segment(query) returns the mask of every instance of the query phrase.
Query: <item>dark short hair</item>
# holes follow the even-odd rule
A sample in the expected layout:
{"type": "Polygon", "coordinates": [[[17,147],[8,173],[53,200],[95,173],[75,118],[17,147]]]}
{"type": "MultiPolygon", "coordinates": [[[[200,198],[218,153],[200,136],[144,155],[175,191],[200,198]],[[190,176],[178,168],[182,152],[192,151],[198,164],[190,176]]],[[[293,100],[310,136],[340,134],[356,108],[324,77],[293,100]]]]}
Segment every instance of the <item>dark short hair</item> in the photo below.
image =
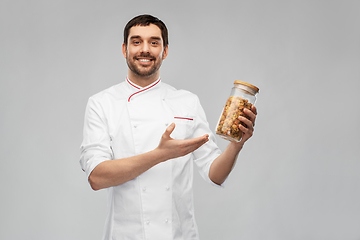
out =
{"type": "Polygon", "coordinates": [[[124,29],[124,43],[126,47],[128,43],[128,39],[130,28],[134,26],[147,26],[151,24],[153,24],[159,27],[161,31],[163,42],[164,48],[169,45],[168,38],[168,31],[166,25],[159,19],[153,16],[147,14],[141,15],[135,17],[128,22],[124,29]]]}

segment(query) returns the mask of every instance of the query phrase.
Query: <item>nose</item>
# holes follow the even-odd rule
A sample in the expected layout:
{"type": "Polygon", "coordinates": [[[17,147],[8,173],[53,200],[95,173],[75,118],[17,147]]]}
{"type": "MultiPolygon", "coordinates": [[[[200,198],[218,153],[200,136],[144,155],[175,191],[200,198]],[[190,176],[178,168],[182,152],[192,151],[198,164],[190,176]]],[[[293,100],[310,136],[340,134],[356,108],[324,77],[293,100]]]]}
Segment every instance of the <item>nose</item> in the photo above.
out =
{"type": "Polygon", "coordinates": [[[150,50],[149,45],[149,43],[145,42],[142,44],[142,47],[141,52],[145,53],[149,53],[149,48],[150,50]]]}

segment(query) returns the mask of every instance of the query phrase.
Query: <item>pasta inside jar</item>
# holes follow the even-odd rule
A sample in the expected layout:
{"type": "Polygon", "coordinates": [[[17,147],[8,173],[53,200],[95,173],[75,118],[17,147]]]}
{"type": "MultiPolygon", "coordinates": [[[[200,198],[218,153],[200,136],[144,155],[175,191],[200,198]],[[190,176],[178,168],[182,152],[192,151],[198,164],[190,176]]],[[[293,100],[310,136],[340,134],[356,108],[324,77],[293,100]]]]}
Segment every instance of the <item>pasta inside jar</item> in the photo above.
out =
{"type": "Polygon", "coordinates": [[[230,96],[227,101],[219,121],[216,131],[217,134],[225,138],[233,139],[236,141],[240,141],[242,134],[241,129],[240,131],[239,124],[240,124],[246,127],[246,125],[239,120],[238,117],[241,116],[248,118],[244,112],[244,108],[251,109],[252,104],[246,99],[240,97],[230,96]]]}

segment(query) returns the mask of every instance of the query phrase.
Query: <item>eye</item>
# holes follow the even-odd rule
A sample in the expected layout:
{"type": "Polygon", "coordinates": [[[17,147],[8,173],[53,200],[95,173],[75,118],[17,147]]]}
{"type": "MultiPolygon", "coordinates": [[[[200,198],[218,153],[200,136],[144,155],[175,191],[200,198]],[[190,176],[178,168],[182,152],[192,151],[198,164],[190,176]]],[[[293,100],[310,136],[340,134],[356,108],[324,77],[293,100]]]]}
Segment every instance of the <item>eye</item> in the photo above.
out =
{"type": "Polygon", "coordinates": [[[155,46],[158,45],[158,41],[152,41],[151,44],[155,46]]]}

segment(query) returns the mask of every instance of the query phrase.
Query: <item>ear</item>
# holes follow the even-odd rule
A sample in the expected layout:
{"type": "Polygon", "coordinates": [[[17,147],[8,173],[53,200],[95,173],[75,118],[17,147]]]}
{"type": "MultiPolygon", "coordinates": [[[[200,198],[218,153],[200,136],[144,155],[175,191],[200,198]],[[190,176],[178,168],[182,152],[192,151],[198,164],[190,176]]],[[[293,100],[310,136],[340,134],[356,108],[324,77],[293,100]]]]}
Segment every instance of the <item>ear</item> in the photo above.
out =
{"type": "Polygon", "coordinates": [[[165,60],[168,54],[168,46],[166,46],[166,48],[164,50],[162,59],[165,60]]]}
{"type": "Polygon", "coordinates": [[[125,58],[127,58],[127,49],[125,43],[123,43],[122,46],[122,52],[125,58]]]}

